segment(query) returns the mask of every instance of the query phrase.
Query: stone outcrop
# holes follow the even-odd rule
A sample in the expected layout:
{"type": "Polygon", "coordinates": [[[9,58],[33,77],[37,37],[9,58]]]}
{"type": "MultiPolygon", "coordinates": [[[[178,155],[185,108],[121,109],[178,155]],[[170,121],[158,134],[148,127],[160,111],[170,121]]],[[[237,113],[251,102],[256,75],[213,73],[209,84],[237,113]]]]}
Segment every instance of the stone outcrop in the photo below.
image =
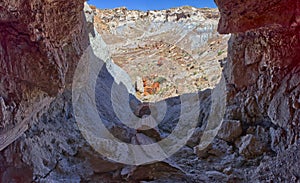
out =
{"type": "Polygon", "coordinates": [[[4,148],[18,138],[28,127],[29,123],[35,121],[39,112],[48,106],[53,99],[59,94],[70,81],[72,69],[75,67],[83,50],[87,47],[88,42],[85,30],[85,22],[82,10],[84,0],[74,2],[64,1],[51,1],[47,2],[35,1],[5,1],[0,2],[0,37],[1,41],[0,46],[0,76],[1,80],[0,85],[0,151],[4,148]]]}
{"type": "Polygon", "coordinates": [[[215,0],[216,3],[220,11],[221,17],[218,29],[219,33],[232,33],[245,32],[251,29],[255,29],[257,28],[275,24],[279,24],[283,27],[288,28],[291,26],[297,26],[300,21],[299,17],[300,13],[299,8],[299,2],[292,0],[285,1],[279,0],[272,0],[260,1],[250,0],[246,2],[241,0],[235,1],[231,1],[215,0]]]}
{"type": "MultiPolygon", "coordinates": [[[[254,176],[261,181],[267,181],[265,174],[272,175],[274,181],[278,182],[285,181],[291,181],[295,182],[299,181],[300,172],[287,173],[289,168],[287,164],[281,167],[275,166],[282,161],[290,162],[290,159],[295,159],[299,156],[289,150],[299,146],[300,115],[299,103],[300,83],[299,70],[300,72],[299,14],[300,8],[299,1],[263,1],[259,2],[255,1],[231,1],[215,0],[221,11],[221,18],[218,29],[222,33],[233,33],[229,42],[228,54],[228,58],[224,68],[224,74],[227,80],[228,86],[228,106],[226,119],[241,120],[243,129],[248,135],[242,137],[243,142],[240,147],[240,153],[247,156],[256,151],[256,155],[262,154],[263,144],[260,142],[267,142],[272,151],[277,154],[277,158],[272,159],[261,163],[261,167],[268,167],[273,166],[269,173],[267,168],[264,170],[260,169],[260,175],[254,176]],[[274,177],[274,173],[282,170],[282,174],[278,174],[274,177]],[[255,134],[255,137],[249,134],[255,134]],[[256,148],[251,150],[248,148],[256,148]]],[[[299,170],[299,161],[293,165],[299,170]]]]}

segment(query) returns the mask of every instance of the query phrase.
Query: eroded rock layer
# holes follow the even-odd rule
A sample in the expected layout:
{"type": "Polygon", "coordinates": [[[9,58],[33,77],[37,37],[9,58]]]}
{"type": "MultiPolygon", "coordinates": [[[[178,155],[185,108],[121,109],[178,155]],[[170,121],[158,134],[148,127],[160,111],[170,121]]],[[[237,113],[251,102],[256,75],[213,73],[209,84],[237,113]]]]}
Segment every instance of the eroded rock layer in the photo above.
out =
{"type": "MultiPolygon", "coordinates": [[[[133,130],[121,125],[111,108],[111,93],[105,86],[128,77],[110,59],[106,45],[93,26],[93,12],[86,4],[83,18],[83,1],[5,1],[0,3],[1,13],[0,79],[0,182],[29,182],[33,180],[39,182],[135,182],[139,181],[170,182],[300,182],[299,156],[300,82],[299,5],[299,1],[251,1],[216,0],[221,12],[221,19],[218,30],[222,33],[233,33],[228,46],[228,55],[223,71],[227,86],[227,108],[223,123],[216,137],[207,147],[201,149],[197,148],[206,127],[213,99],[210,93],[215,90],[207,90],[197,93],[201,106],[192,109],[190,114],[199,111],[199,118],[196,129],[187,144],[167,160],[146,165],[129,166],[111,161],[97,153],[84,138],[77,126],[72,105],[72,95],[69,87],[63,89],[70,84],[73,72],[80,57],[85,54],[86,63],[91,59],[97,59],[105,65],[103,74],[99,75],[97,89],[102,107],[99,111],[111,133],[123,141],[135,144],[141,144],[156,141],[169,135],[176,125],[180,115],[181,105],[180,96],[165,100],[168,105],[169,115],[165,115],[161,128],[150,131],[133,130]],[[53,100],[48,111],[41,109],[53,100]],[[89,41],[92,45],[87,49],[89,41]]],[[[143,105],[133,96],[131,102],[132,110],[142,116],[148,112],[147,105],[143,105]]],[[[127,92],[132,93],[130,81],[123,86],[127,92]]],[[[120,96],[126,96],[123,92],[120,96]]]]}
{"type": "Polygon", "coordinates": [[[36,118],[37,113],[45,107],[62,91],[66,84],[67,78],[67,72],[71,70],[76,64],[83,50],[88,44],[84,26],[84,19],[82,11],[83,5],[83,1],[76,1],[72,2],[62,1],[52,1],[48,2],[36,1],[2,1],[0,4],[0,37],[1,41],[0,48],[0,76],[1,80],[0,87],[0,148],[1,150],[13,141],[27,129],[27,125],[36,118]]]}
{"type": "Polygon", "coordinates": [[[221,68],[217,60],[225,59],[226,55],[228,35],[220,35],[217,31],[219,16],[218,9],[204,8],[196,8],[188,6],[180,7],[157,11],[152,10],[146,12],[134,10],[129,10],[125,8],[117,8],[109,10],[94,9],[95,15],[95,21],[94,25],[106,43],[110,51],[113,61],[127,72],[132,79],[132,81],[142,87],[137,87],[137,97],[144,101],[158,101],[163,99],[210,88],[214,88],[220,79],[221,68]],[[158,83],[159,87],[151,84],[158,83]],[[145,88],[144,90],[142,80],[144,81],[145,88]]]}
{"type": "MultiPolygon", "coordinates": [[[[247,133],[252,133],[254,129],[263,128],[263,133],[259,134],[260,139],[267,132],[264,141],[266,146],[277,155],[277,157],[261,163],[259,171],[254,174],[255,179],[262,181],[272,180],[278,182],[287,181],[291,181],[295,182],[299,181],[299,161],[293,162],[299,155],[296,149],[299,147],[300,117],[299,98],[300,100],[300,79],[299,75],[300,67],[300,54],[299,9],[299,1],[264,1],[259,3],[256,1],[226,1],[216,0],[221,12],[221,19],[219,25],[219,32],[229,32],[233,33],[229,42],[228,55],[227,63],[225,64],[224,73],[227,80],[228,88],[228,101],[227,118],[242,121],[243,130],[247,133]],[[284,161],[279,168],[277,164],[284,161]]],[[[256,152],[250,149],[244,151],[240,148],[240,153],[246,155],[254,155],[256,152]]]]}
{"type": "Polygon", "coordinates": [[[295,26],[295,24],[299,23],[299,1],[295,0],[289,0],[285,1],[281,0],[270,0],[262,1],[264,0],[257,1],[253,0],[243,1],[244,0],[233,1],[215,0],[216,3],[221,13],[221,17],[218,29],[220,33],[231,33],[244,32],[249,30],[274,24],[278,24],[288,29],[291,25],[295,26]]]}

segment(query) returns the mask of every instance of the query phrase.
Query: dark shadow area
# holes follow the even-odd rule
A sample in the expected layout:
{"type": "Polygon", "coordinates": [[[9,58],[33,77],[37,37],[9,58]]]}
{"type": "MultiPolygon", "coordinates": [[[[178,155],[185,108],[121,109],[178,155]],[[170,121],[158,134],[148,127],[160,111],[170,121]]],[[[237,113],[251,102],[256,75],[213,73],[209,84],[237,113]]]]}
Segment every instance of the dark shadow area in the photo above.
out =
{"type": "MultiPolygon", "coordinates": [[[[102,68],[99,72],[97,79],[95,91],[95,97],[98,114],[106,128],[117,138],[122,141],[127,143],[131,143],[131,139],[139,132],[151,136],[153,133],[153,129],[141,130],[137,130],[129,127],[122,123],[122,122],[117,116],[114,110],[112,102],[111,93],[113,84],[116,90],[116,88],[121,92],[127,92],[126,95],[128,95],[129,100],[128,102],[132,112],[136,117],[141,118],[145,115],[151,115],[151,110],[155,110],[155,113],[151,116],[155,119],[157,119],[156,113],[161,111],[155,107],[150,110],[150,106],[156,103],[144,103],[137,99],[133,94],[129,93],[126,87],[123,83],[117,84],[116,83],[113,77],[109,72],[107,68],[107,64],[105,63],[102,68]]],[[[166,102],[167,108],[166,113],[161,121],[155,129],[159,132],[161,138],[155,139],[159,141],[163,139],[170,135],[177,125],[180,118],[181,112],[181,101],[180,96],[169,98],[158,102],[166,102]]],[[[210,97],[211,89],[206,89],[208,90],[198,92],[199,102],[200,102],[199,115],[197,125],[198,127],[204,125],[208,117],[211,102],[210,97]]],[[[183,94],[192,96],[195,94],[183,94]]]]}

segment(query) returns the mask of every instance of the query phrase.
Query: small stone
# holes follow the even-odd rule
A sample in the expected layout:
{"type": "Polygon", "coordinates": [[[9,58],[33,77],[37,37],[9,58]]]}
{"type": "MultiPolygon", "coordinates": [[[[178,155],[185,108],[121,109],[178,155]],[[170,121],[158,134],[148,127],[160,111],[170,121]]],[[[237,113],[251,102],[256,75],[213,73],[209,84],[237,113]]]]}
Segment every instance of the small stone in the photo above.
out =
{"type": "Polygon", "coordinates": [[[136,79],[136,83],[135,84],[136,90],[142,93],[144,92],[144,85],[143,81],[141,77],[137,76],[136,79]]]}
{"type": "Polygon", "coordinates": [[[230,153],[231,150],[232,152],[232,146],[229,146],[226,141],[224,141],[220,139],[215,138],[212,143],[205,148],[203,149],[199,149],[199,147],[197,147],[195,148],[195,152],[199,158],[200,158],[204,159],[210,157],[208,156],[219,157],[224,156],[226,154],[230,153]]]}
{"type": "Polygon", "coordinates": [[[240,121],[236,120],[225,120],[222,124],[222,125],[218,133],[217,137],[218,137],[228,142],[232,142],[243,133],[242,127],[240,121]]]}
{"type": "Polygon", "coordinates": [[[196,128],[194,132],[193,133],[193,134],[187,142],[187,144],[185,144],[189,147],[193,147],[192,148],[198,145],[203,134],[203,129],[199,128],[196,128]]]}
{"type": "Polygon", "coordinates": [[[261,155],[265,152],[265,145],[260,141],[253,135],[251,134],[247,134],[246,136],[242,137],[241,142],[241,144],[239,148],[239,153],[243,155],[244,157],[249,159],[254,158],[261,155]]]}
{"type": "Polygon", "coordinates": [[[136,168],[136,166],[127,166],[122,169],[120,174],[123,176],[128,175],[129,176],[136,168]]]}
{"type": "Polygon", "coordinates": [[[146,135],[141,133],[137,133],[136,136],[137,143],[140,145],[145,145],[155,143],[155,141],[151,138],[147,136],[146,135]]]}

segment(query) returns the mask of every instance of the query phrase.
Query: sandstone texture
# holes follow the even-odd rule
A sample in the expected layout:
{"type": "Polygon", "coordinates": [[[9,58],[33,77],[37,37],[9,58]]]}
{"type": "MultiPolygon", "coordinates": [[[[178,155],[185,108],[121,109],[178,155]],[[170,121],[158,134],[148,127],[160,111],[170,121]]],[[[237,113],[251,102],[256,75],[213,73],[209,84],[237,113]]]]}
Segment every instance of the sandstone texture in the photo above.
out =
{"type": "Polygon", "coordinates": [[[261,1],[249,0],[246,2],[242,0],[235,1],[231,1],[215,0],[215,4],[216,3],[220,11],[221,17],[218,29],[219,33],[232,33],[245,32],[249,30],[274,24],[278,24],[285,28],[289,28],[291,26],[296,26],[299,22],[299,2],[291,0],[286,1],[280,0],[271,0],[261,1]]]}
{"type": "Polygon", "coordinates": [[[58,94],[62,92],[67,83],[69,75],[68,74],[76,64],[83,49],[87,46],[88,42],[84,27],[85,22],[82,11],[83,1],[70,2],[58,1],[43,2],[39,1],[2,1],[0,4],[1,11],[0,16],[0,37],[1,41],[0,48],[0,79],[1,77],[0,89],[0,151],[19,137],[28,127],[29,123],[37,119],[38,113],[49,105],[49,104],[58,94]]]}
{"type": "Polygon", "coordinates": [[[221,19],[219,25],[219,32],[229,32],[233,33],[229,41],[227,62],[224,67],[224,74],[227,80],[228,86],[228,106],[225,118],[233,120],[240,120],[242,123],[242,129],[248,134],[241,138],[242,143],[239,146],[239,153],[245,156],[258,156],[267,151],[271,151],[275,154],[275,158],[261,162],[260,167],[274,167],[270,169],[266,168],[264,170],[260,169],[260,174],[255,173],[254,178],[264,182],[272,180],[276,182],[295,182],[299,181],[299,161],[292,165],[289,165],[290,159],[296,159],[299,153],[294,154],[291,149],[294,149],[299,146],[299,120],[300,120],[298,104],[300,88],[299,81],[299,52],[300,45],[299,42],[299,1],[265,1],[261,2],[253,1],[220,1],[216,0],[221,12],[221,19]],[[281,161],[287,161],[280,168],[277,166],[281,161]],[[298,170],[289,170],[290,168],[298,170]],[[280,174],[274,172],[276,172],[283,172],[280,174]]]}

